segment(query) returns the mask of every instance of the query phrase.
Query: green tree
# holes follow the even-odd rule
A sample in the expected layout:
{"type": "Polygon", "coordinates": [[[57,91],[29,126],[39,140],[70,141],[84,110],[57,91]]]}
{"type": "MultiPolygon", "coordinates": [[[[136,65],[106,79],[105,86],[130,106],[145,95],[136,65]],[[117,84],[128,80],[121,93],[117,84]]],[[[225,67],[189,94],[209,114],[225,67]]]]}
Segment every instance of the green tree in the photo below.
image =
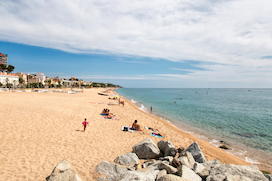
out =
{"type": "Polygon", "coordinates": [[[4,72],[6,70],[7,66],[4,64],[0,64],[0,72],[4,72]]]}
{"type": "Polygon", "coordinates": [[[6,69],[6,70],[9,74],[11,72],[16,68],[14,66],[10,65],[8,65],[6,69]]]}
{"type": "Polygon", "coordinates": [[[8,73],[12,72],[15,68],[13,65],[0,64],[0,72],[8,72],[8,73]]]}
{"type": "Polygon", "coordinates": [[[19,84],[24,84],[25,82],[23,78],[21,77],[19,77],[19,84]]]}

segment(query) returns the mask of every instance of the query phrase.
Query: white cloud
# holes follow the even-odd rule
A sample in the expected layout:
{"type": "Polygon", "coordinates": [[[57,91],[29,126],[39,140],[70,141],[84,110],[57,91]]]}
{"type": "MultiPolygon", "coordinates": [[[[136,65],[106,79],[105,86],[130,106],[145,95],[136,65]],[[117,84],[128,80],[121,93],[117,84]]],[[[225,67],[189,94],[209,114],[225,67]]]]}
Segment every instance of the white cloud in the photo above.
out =
{"type": "Polygon", "coordinates": [[[181,61],[185,59],[208,61],[225,65],[209,67],[211,71],[196,71],[188,76],[198,78],[209,76],[222,77],[226,79],[233,74],[245,79],[249,76],[253,79],[257,78],[264,79],[270,74],[262,71],[263,67],[272,67],[272,59],[262,59],[263,56],[271,56],[272,48],[272,0],[266,0],[141,0],[67,0],[63,1],[53,0],[16,0],[10,1],[0,0],[0,40],[16,42],[53,48],[74,52],[92,53],[97,52],[104,52],[163,58],[175,61],[181,61]]]}

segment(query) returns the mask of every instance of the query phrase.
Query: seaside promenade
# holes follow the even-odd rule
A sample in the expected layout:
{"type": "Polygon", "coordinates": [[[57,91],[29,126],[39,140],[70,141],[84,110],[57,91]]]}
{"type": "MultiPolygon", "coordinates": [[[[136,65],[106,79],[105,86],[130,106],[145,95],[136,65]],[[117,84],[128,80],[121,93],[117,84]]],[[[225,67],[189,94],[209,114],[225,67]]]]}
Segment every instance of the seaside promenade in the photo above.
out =
{"type": "Polygon", "coordinates": [[[73,166],[84,180],[95,180],[96,176],[95,169],[96,165],[103,160],[113,161],[117,156],[131,151],[131,147],[145,138],[150,138],[156,142],[162,139],[150,136],[151,135],[139,132],[130,133],[121,131],[121,126],[130,126],[136,118],[140,125],[159,129],[160,133],[165,136],[163,139],[172,141],[177,146],[182,146],[186,147],[194,141],[199,143],[208,159],[217,159],[223,162],[238,164],[247,164],[246,162],[215,147],[206,142],[187,133],[181,131],[173,125],[154,116],[137,109],[135,105],[127,101],[125,102],[125,106],[113,105],[107,105],[114,101],[105,96],[101,96],[96,94],[104,89],[85,89],[83,93],[72,94],[68,94],[52,92],[0,92],[0,156],[0,172],[1,180],[43,180],[49,175],[56,164],[62,160],[68,160],[73,166]],[[100,115],[103,108],[107,108],[118,117],[114,120],[106,119],[100,115]],[[89,123],[86,132],[82,132],[82,127],[81,123],[85,117],[89,123]]]}

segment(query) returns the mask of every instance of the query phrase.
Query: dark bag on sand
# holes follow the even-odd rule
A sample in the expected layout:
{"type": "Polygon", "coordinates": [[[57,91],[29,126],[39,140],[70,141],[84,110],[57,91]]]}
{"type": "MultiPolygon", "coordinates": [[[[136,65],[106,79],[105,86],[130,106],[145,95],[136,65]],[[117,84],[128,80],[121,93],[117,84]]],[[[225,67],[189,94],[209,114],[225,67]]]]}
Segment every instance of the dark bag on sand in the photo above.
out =
{"type": "Polygon", "coordinates": [[[123,127],[123,131],[128,131],[128,127],[123,127]]]}

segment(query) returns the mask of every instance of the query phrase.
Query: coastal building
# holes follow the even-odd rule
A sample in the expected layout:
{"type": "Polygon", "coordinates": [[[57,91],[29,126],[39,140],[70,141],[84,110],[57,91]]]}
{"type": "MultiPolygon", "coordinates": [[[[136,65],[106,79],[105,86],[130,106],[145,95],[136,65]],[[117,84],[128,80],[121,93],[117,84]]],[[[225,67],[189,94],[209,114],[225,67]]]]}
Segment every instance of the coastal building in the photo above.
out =
{"type": "Polygon", "coordinates": [[[19,72],[20,73],[16,73],[17,76],[20,76],[18,77],[22,79],[24,84],[27,84],[27,74],[19,72]]]}
{"type": "Polygon", "coordinates": [[[79,80],[79,79],[75,77],[72,77],[68,80],[71,82],[71,86],[74,87],[78,87],[80,85],[79,80]]]}
{"type": "Polygon", "coordinates": [[[0,72],[0,83],[5,86],[5,85],[10,84],[14,86],[18,86],[19,84],[19,76],[15,74],[12,73],[0,72]]]}
{"type": "Polygon", "coordinates": [[[46,78],[46,77],[44,73],[36,73],[36,77],[39,81],[40,84],[41,82],[44,86],[46,78]]]}
{"type": "Polygon", "coordinates": [[[7,65],[8,61],[8,55],[6,54],[0,53],[0,64],[4,64],[7,65]]]}
{"type": "Polygon", "coordinates": [[[62,79],[61,81],[63,86],[66,87],[71,87],[72,85],[72,81],[66,79],[62,79]]]}
{"type": "Polygon", "coordinates": [[[58,77],[53,77],[55,78],[51,78],[51,85],[52,85],[56,86],[61,85],[61,79],[58,77]]]}
{"type": "Polygon", "coordinates": [[[42,83],[43,85],[45,84],[46,76],[42,73],[37,73],[35,74],[28,74],[27,77],[27,83],[42,83]]]}

